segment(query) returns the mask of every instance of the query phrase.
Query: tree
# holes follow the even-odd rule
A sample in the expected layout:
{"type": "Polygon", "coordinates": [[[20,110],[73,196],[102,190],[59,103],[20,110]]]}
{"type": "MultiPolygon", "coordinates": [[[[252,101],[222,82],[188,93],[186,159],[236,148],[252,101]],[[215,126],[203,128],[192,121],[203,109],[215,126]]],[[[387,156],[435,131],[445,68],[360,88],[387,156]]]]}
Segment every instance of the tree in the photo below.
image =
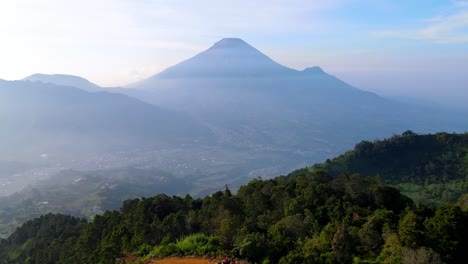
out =
{"type": "Polygon", "coordinates": [[[447,204],[437,208],[434,217],[428,219],[423,223],[427,231],[426,233],[427,239],[426,243],[432,248],[441,254],[444,260],[456,263],[461,263],[467,260],[468,254],[467,247],[468,249],[468,227],[466,223],[468,223],[468,214],[462,211],[461,208],[452,204],[447,204]]]}
{"type": "Polygon", "coordinates": [[[421,244],[423,236],[422,225],[419,221],[417,215],[409,209],[399,223],[398,232],[399,238],[402,244],[405,246],[414,248],[421,244]]]}
{"type": "Polygon", "coordinates": [[[353,243],[352,239],[348,232],[347,227],[344,225],[340,225],[337,229],[335,233],[331,242],[332,251],[333,253],[334,259],[336,263],[350,263],[351,261],[351,251],[353,244],[353,243]]]}

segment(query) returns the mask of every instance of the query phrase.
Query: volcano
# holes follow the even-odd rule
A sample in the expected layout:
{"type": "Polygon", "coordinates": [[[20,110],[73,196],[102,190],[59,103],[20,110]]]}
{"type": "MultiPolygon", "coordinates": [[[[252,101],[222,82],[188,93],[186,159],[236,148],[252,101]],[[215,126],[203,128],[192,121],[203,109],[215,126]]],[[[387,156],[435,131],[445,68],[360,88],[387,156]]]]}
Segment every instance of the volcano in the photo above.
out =
{"type": "Polygon", "coordinates": [[[224,38],[216,43],[208,49],[155,75],[143,81],[129,85],[129,87],[141,89],[147,89],[155,86],[153,82],[159,79],[214,78],[228,78],[232,79],[239,78],[258,78],[298,77],[310,75],[327,74],[318,66],[308,68],[303,71],[295,70],[282,65],[276,62],[269,57],[240,38],[224,38]]]}

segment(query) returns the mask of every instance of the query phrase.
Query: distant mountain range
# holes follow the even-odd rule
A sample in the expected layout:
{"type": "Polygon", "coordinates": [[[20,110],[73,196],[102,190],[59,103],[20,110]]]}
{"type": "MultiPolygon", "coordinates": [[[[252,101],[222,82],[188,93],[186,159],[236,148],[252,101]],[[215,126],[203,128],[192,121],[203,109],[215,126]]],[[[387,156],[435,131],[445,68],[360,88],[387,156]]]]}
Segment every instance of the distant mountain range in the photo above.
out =
{"type": "MultiPolygon", "coordinates": [[[[0,149],[0,160],[26,160],[38,158],[42,155],[76,158],[73,154],[79,153],[84,157],[96,151],[106,151],[144,145],[171,145],[191,142],[209,137],[209,131],[183,114],[161,108],[121,94],[105,92],[97,92],[91,93],[74,87],[51,84],[51,81],[71,80],[67,77],[48,76],[48,82],[40,81],[44,75],[37,76],[37,81],[0,81],[0,149]],[[185,133],[189,130],[190,134],[185,133]]],[[[89,84],[82,80],[81,84],[89,84]]]]}

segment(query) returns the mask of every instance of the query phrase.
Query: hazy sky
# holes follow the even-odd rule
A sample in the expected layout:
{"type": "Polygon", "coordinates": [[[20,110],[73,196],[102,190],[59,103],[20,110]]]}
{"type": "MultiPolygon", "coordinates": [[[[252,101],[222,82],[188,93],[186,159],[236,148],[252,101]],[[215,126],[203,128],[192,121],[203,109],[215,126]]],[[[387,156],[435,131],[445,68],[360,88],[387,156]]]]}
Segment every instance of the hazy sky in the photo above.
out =
{"type": "Polygon", "coordinates": [[[82,76],[100,85],[110,86],[127,84],[152,75],[205,49],[221,38],[228,37],[240,37],[280,63],[295,69],[316,65],[352,84],[362,88],[388,94],[396,94],[406,92],[410,95],[417,93],[439,98],[456,95],[468,95],[468,1],[420,0],[294,0],[245,1],[171,0],[6,0],[0,2],[0,79],[19,79],[36,72],[47,73],[64,73],[82,76]]]}

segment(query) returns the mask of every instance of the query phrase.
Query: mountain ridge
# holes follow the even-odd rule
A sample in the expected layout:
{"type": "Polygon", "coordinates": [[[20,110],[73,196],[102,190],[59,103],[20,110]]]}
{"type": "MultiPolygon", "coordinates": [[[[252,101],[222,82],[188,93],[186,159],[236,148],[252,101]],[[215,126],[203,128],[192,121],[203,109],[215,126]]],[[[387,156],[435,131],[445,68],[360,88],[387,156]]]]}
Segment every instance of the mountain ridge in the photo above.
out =
{"type": "Polygon", "coordinates": [[[45,83],[49,83],[62,86],[69,86],[77,88],[90,92],[94,92],[103,91],[102,87],[99,86],[82,77],[73,75],[65,74],[50,74],[36,73],[24,78],[20,80],[24,81],[39,82],[45,83]]]}

